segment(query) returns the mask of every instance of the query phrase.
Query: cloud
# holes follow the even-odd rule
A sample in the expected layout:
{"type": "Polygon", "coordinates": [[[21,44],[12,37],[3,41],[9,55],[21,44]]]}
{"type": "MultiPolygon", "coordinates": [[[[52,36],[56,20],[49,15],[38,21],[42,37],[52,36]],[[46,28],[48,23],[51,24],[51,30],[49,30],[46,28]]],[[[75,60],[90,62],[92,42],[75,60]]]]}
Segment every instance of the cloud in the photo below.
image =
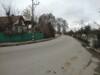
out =
{"type": "MultiPolygon", "coordinates": [[[[99,16],[100,18],[100,13],[97,12],[100,11],[100,0],[37,0],[40,1],[40,5],[36,7],[35,15],[36,13],[36,15],[40,15],[44,13],[52,13],[57,17],[62,17],[67,20],[70,24],[74,22],[78,21],[82,19],[87,22],[88,21],[92,20],[90,21],[96,20],[94,21],[98,21],[100,20],[99,16]]],[[[15,5],[17,9],[18,8],[22,10],[26,7],[31,4],[31,0],[15,0],[13,1],[14,5],[14,7],[15,5]]]]}

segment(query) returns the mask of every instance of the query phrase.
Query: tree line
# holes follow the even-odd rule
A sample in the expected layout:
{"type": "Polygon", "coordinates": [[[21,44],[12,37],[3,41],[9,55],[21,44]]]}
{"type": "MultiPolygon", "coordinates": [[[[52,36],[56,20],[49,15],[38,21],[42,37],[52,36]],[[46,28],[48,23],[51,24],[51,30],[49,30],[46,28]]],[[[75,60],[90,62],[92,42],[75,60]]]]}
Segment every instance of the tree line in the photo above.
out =
{"type": "MultiPolygon", "coordinates": [[[[40,32],[44,33],[45,37],[55,37],[55,34],[60,34],[64,33],[65,34],[68,27],[68,24],[66,20],[62,18],[57,18],[51,13],[45,13],[40,16],[39,17],[35,16],[34,22],[34,26],[32,26],[32,32],[40,32]]],[[[12,4],[8,4],[8,5],[5,3],[1,3],[1,5],[4,11],[4,15],[8,18],[9,24],[4,28],[7,29],[9,31],[11,31],[13,24],[11,17],[12,16],[19,16],[19,15],[24,17],[25,19],[29,19],[31,22],[32,25],[32,10],[31,12],[32,7],[30,6],[29,6],[22,11],[21,13],[21,15],[17,9],[16,11],[14,7],[12,7],[12,4]]],[[[2,30],[1,28],[0,30],[2,30]]]]}

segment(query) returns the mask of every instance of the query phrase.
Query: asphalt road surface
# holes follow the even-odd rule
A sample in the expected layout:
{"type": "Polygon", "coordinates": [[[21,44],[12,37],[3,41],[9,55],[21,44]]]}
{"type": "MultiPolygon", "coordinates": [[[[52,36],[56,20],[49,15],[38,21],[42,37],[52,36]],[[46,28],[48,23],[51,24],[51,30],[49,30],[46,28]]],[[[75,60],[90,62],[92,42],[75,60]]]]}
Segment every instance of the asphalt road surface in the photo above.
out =
{"type": "Polygon", "coordinates": [[[84,49],[78,41],[71,37],[67,36],[62,36],[58,38],[53,40],[39,43],[25,45],[9,47],[1,47],[0,50],[0,75],[93,75],[94,73],[94,69],[98,66],[96,65],[97,59],[94,59],[89,52],[84,49]]]}

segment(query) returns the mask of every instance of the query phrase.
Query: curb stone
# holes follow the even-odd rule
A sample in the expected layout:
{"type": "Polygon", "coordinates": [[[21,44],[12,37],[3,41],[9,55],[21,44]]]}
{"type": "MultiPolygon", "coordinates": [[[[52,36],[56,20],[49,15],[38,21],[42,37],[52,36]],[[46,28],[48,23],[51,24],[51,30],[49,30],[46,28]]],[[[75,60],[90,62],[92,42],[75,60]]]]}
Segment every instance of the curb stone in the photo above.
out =
{"type": "Polygon", "coordinates": [[[2,43],[1,42],[0,47],[4,47],[15,46],[24,45],[29,44],[42,42],[52,40],[57,38],[59,37],[54,37],[56,38],[51,38],[39,40],[33,41],[35,40],[23,42],[18,43],[20,42],[14,43],[2,43]]]}

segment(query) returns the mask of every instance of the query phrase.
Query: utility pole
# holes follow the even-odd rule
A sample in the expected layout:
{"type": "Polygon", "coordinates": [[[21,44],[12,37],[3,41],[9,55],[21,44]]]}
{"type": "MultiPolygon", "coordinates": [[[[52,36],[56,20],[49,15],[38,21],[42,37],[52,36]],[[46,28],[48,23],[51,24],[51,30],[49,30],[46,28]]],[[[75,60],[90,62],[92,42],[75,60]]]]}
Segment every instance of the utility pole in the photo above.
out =
{"type": "Polygon", "coordinates": [[[32,27],[34,27],[34,18],[35,6],[39,5],[40,2],[36,2],[33,0],[32,1],[32,27]]]}

